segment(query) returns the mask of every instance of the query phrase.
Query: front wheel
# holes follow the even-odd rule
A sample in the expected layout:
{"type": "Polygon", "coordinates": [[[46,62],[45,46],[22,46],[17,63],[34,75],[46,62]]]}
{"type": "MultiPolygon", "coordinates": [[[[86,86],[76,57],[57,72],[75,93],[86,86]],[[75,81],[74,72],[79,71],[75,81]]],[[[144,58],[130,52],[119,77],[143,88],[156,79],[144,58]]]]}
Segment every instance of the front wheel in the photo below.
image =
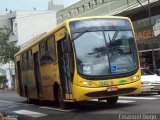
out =
{"type": "Polygon", "coordinates": [[[107,103],[109,104],[113,104],[117,103],[118,99],[118,96],[114,96],[116,97],[111,97],[107,98],[107,103]]]}

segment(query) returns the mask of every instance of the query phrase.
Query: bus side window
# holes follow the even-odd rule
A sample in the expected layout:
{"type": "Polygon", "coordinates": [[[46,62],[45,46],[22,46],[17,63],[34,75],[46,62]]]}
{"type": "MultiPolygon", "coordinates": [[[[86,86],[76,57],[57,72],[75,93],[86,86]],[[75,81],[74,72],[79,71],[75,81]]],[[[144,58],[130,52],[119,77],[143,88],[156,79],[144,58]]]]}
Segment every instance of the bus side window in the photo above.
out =
{"type": "Polygon", "coordinates": [[[27,61],[26,58],[26,53],[23,53],[22,56],[22,70],[25,71],[26,69],[27,64],[26,66],[27,61]]]}
{"type": "Polygon", "coordinates": [[[24,63],[23,65],[24,61],[24,54],[22,54],[21,59],[22,59],[21,64],[22,72],[24,69],[24,63]]]}
{"type": "Polygon", "coordinates": [[[29,70],[29,61],[28,50],[26,53],[26,65],[25,63],[26,67],[26,70],[29,70]]]}
{"type": "Polygon", "coordinates": [[[28,67],[29,71],[31,69],[33,69],[33,65],[32,52],[30,49],[28,52],[28,67]]]}
{"type": "Polygon", "coordinates": [[[46,50],[47,52],[46,40],[42,40],[44,41],[41,41],[39,47],[40,45],[40,65],[43,65],[48,63],[47,59],[46,58],[46,50]]]}
{"type": "Polygon", "coordinates": [[[48,50],[46,55],[47,57],[48,63],[52,63],[56,61],[56,52],[55,41],[54,36],[52,36],[47,39],[47,44],[48,48],[47,46],[48,50]]]}

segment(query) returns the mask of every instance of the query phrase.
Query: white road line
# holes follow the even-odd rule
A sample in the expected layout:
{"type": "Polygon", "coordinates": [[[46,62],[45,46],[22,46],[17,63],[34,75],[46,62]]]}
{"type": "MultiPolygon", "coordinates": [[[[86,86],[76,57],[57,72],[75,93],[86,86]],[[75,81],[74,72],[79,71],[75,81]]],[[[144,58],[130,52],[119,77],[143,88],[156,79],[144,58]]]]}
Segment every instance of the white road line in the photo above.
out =
{"type": "Polygon", "coordinates": [[[43,107],[39,107],[39,108],[44,109],[53,110],[63,112],[71,112],[75,110],[65,110],[57,108],[44,106],[43,107]]]}
{"type": "Polygon", "coordinates": [[[156,96],[160,96],[160,95],[153,95],[156,96]]]}
{"type": "Polygon", "coordinates": [[[129,103],[136,102],[136,101],[124,100],[118,100],[118,103],[129,103]]]}
{"type": "MultiPolygon", "coordinates": [[[[118,100],[118,103],[128,103],[135,102],[137,101],[125,100],[118,100]]],[[[103,102],[108,102],[105,100],[100,100],[98,101],[97,99],[93,99],[92,101],[103,102]]],[[[91,100],[90,99],[90,101],[91,101],[91,100]]]]}
{"type": "Polygon", "coordinates": [[[127,97],[123,96],[121,96],[118,98],[125,99],[135,99],[148,100],[158,99],[160,98],[147,97],[129,97],[125,96],[127,97]]]}
{"type": "Polygon", "coordinates": [[[19,114],[31,117],[36,118],[40,117],[47,116],[47,114],[45,114],[37,112],[25,110],[19,110],[17,111],[12,111],[14,112],[18,114],[19,114]]]}

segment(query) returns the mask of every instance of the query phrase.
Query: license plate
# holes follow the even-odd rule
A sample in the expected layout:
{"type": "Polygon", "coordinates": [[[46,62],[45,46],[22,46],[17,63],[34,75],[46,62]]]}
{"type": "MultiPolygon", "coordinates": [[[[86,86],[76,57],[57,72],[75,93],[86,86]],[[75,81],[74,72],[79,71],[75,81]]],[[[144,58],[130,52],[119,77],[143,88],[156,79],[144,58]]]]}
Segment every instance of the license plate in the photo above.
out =
{"type": "Polygon", "coordinates": [[[118,91],[118,87],[109,87],[111,88],[107,88],[108,93],[109,92],[118,91]]]}

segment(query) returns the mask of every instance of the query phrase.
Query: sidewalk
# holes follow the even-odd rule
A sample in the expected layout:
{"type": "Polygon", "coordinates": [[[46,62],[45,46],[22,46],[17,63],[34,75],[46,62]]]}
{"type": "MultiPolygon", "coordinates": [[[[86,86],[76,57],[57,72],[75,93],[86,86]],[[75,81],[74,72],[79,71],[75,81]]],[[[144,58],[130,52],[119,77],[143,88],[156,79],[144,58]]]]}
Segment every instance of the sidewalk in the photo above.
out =
{"type": "Polygon", "coordinates": [[[0,92],[17,92],[17,91],[12,89],[2,90],[0,88],[0,92]]]}
{"type": "Polygon", "coordinates": [[[7,115],[3,115],[1,112],[0,114],[0,120],[18,120],[17,117],[18,116],[7,115]]]}

